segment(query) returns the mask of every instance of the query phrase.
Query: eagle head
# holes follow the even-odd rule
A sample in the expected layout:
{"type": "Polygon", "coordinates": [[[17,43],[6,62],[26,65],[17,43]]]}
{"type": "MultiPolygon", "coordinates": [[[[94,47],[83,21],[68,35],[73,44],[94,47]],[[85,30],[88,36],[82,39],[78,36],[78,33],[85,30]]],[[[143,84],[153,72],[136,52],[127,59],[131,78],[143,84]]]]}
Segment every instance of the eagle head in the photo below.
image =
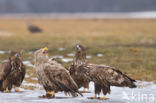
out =
{"type": "Polygon", "coordinates": [[[42,53],[48,55],[47,53],[48,49],[47,47],[46,47],[42,49],[42,53]]]}
{"type": "Polygon", "coordinates": [[[9,57],[10,60],[12,61],[21,60],[21,53],[20,52],[12,51],[11,50],[9,57]]]}
{"type": "Polygon", "coordinates": [[[77,44],[75,49],[76,49],[77,52],[80,52],[82,50],[82,46],[78,44],[77,44]]]}
{"type": "Polygon", "coordinates": [[[46,62],[48,58],[49,58],[47,53],[48,49],[47,47],[43,48],[42,48],[36,51],[35,51],[34,55],[35,59],[35,62],[41,63],[42,62],[46,62]]]}

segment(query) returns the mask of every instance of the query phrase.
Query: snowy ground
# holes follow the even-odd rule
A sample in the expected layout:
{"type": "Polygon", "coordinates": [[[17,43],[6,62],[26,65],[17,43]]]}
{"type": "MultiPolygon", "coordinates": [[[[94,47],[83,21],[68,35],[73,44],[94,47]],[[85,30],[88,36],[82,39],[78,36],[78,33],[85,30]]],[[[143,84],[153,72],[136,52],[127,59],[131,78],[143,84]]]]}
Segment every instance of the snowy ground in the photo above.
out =
{"type": "Polygon", "coordinates": [[[90,83],[90,89],[91,93],[85,93],[83,98],[79,96],[75,98],[73,98],[70,96],[65,96],[63,92],[56,93],[56,98],[54,99],[42,99],[37,97],[45,94],[45,91],[38,88],[37,88],[34,90],[24,90],[22,89],[23,92],[21,93],[15,93],[13,89],[11,93],[4,93],[0,92],[0,103],[63,103],[61,102],[68,103],[105,103],[156,103],[156,85],[151,82],[140,82],[139,80],[138,85],[139,87],[135,89],[124,88],[112,87],[111,90],[112,90],[110,95],[107,95],[108,100],[105,101],[101,100],[95,100],[87,99],[87,97],[90,97],[94,95],[94,88],[93,83],[90,83]]]}

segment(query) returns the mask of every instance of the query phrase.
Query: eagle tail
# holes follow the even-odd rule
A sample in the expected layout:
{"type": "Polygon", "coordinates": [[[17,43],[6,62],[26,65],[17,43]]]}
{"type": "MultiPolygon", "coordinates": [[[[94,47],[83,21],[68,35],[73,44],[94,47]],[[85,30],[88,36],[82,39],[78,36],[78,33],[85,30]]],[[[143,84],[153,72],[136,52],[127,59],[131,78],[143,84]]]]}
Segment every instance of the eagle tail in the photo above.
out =
{"type": "Polygon", "coordinates": [[[127,86],[130,88],[136,88],[137,87],[135,83],[136,81],[131,80],[131,84],[127,86]]]}
{"type": "Polygon", "coordinates": [[[2,82],[4,81],[0,80],[0,91],[2,91],[2,82]]]}

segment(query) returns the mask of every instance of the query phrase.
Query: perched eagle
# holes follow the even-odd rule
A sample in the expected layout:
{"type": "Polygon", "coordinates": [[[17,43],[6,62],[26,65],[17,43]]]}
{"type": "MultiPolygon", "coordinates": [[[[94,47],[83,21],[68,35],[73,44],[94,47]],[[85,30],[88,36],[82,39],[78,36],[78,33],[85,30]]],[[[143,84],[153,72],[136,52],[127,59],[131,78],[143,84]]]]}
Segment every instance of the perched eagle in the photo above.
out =
{"type": "Polygon", "coordinates": [[[77,84],[74,81],[67,70],[60,64],[53,60],[48,58],[46,51],[47,53],[48,48],[43,48],[38,50],[34,53],[35,61],[35,68],[34,68],[36,72],[39,83],[43,86],[47,94],[40,97],[53,98],[55,97],[54,93],[56,93],[60,91],[64,91],[65,93],[69,93],[73,96],[76,96],[78,92],[82,97],[82,95],[83,94],[79,93],[77,84]]]}
{"type": "MultiPolygon", "coordinates": [[[[110,93],[110,86],[125,87],[135,88],[136,86],[134,82],[136,81],[132,79],[131,78],[124,74],[120,71],[112,67],[107,66],[103,65],[98,65],[85,62],[79,65],[72,63],[71,68],[70,66],[70,70],[71,74],[75,81],[77,81],[77,79],[82,78],[80,79],[88,81],[92,81],[94,82],[95,90],[95,96],[91,98],[93,99],[97,98],[96,95],[101,93],[100,92],[102,91],[104,95],[105,96],[100,98],[100,99],[105,100],[106,98],[106,94],[109,93],[110,93]]],[[[78,83],[80,82],[76,82],[78,83]]],[[[79,85],[81,84],[77,84],[79,85]]]]}
{"type": "Polygon", "coordinates": [[[27,25],[27,30],[28,28],[29,32],[34,33],[42,33],[43,31],[41,28],[35,25],[31,24],[28,22],[27,25]]]}
{"type": "Polygon", "coordinates": [[[86,52],[85,48],[81,45],[76,45],[75,51],[76,50],[75,56],[71,64],[70,65],[69,70],[72,77],[77,84],[79,88],[84,87],[84,90],[82,92],[86,93],[87,92],[86,89],[87,87],[89,90],[89,84],[90,80],[87,74],[86,74],[88,70],[86,69],[82,69],[86,66],[83,65],[86,65],[86,52]]]}
{"type": "Polygon", "coordinates": [[[25,75],[26,69],[22,61],[21,55],[20,52],[18,52],[12,51],[9,56],[9,59],[2,62],[2,64],[0,66],[0,91],[6,92],[10,92],[10,91],[14,85],[16,87],[15,90],[16,92],[20,92],[18,88],[21,84],[24,79],[25,75]]]}

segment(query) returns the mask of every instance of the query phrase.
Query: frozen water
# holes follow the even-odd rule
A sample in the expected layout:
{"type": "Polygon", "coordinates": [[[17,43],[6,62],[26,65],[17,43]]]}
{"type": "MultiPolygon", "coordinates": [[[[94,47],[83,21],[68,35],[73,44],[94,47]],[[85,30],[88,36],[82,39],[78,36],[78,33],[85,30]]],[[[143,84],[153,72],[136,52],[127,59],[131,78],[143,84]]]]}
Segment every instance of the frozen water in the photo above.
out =
{"type": "Polygon", "coordinates": [[[86,58],[90,59],[91,58],[93,57],[91,56],[86,56],[86,58]]]}
{"type": "Polygon", "coordinates": [[[62,61],[65,62],[70,62],[74,59],[68,58],[62,58],[62,61]]]}
{"type": "Polygon", "coordinates": [[[69,54],[66,55],[68,56],[74,56],[74,54],[73,53],[69,53],[69,54]]]}
{"type": "Polygon", "coordinates": [[[5,51],[0,50],[0,54],[5,54],[7,52],[5,51]]]}
{"type": "MultiPolygon", "coordinates": [[[[21,90],[24,92],[20,93],[15,93],[13,89],[11,93],[4,93],[0,92],[0,103],[62,103],[60,102],[69,103],[156,103],[156,85],[151,82],[140,82],[136,84],[140,85],[144,85],[144,87],[140,88],[131,89],[126,87],[127,88],[115,87],[111,87],[111,94],[109,95],[107,95],[108,100],[105,101],[101,100],[93,99],[95,100],[87,99],[87,97],[90,97],[94,95],[94,85],[91,81],[90,85],[90,89],[91,93],[83,93],[84,97],[79,96],[75,98],[73,98],[70,96],[65,96],[63,92],[56,93],[56,98],[54,99],[42,99],[37,97],[45,94],[45,91],[43,90],[38,89],[38,88],[34,90],[21,90]]],[[[32,84],[31,85],[39,85],[37,84],[32,84]]],[[[28,86],[29,85],[31,84],[29,82],[28,86]]],[[[24,84],[26,84],[25,82],[24,84]]],[[[100,96],[102,96],[101,94],[100,96]]]]}
{"type": "Polygon", "coordinates": [[[58,48],[58,51],[64,51],[66,49],[64,48],[58,48]]]}
{"type": "Polygon", "coordinates": [[[34,65],[29,61],[23,61],[23,65],[24,64],[28,66],[33,67],[34,65]]]}
{"type": "Polygon", "coordinates": [[[58,58],[62,59],[64,57],[62,56],[53,56],[50,58],[58,58]]]}
{"type": "Polygon", "coordinates": [[[97,54],[98,57],[102,57],[103,55],[104,54],[99,54],[101,53],[97,54]]]}

